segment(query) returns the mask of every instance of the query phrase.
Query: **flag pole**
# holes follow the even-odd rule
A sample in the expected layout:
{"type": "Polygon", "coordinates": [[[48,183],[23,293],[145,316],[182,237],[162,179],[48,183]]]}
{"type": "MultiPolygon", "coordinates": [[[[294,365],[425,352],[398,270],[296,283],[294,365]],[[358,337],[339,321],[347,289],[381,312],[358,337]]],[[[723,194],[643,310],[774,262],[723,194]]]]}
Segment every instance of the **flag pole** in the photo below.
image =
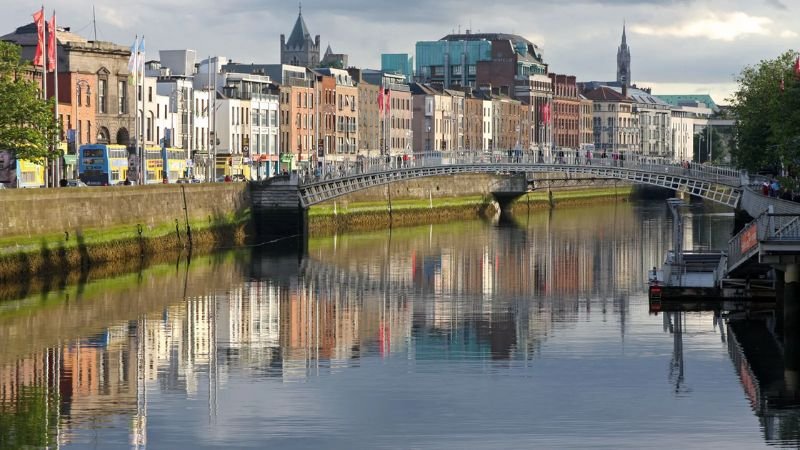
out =
{"type": "MultiPolygon", "coordinates": [[[[144,139],[145,135],[144,93],[144,61],[145,57],[143,49],[145,42],[145,36],[143,35],[139,43],[137,50],[137,63],[136,70],[139,77],[136,88],[135,89],[137,114],[140,114],[138,121],[140,123],[137,139],[140,143],[142,158],[145,162],[147,158],[144,139]],[[140,105],[143,109],[139,109],[140,105]]],[[[146,176],[147,173],[145,169],[145,184],[147,183],[146,176]]],[[[165,167],[162,169],[166,170],[168,168],[165,167]]]]}
{"type": "Polygon", "coordinates": [[[53,60],[54,72],[54,93],[55,103],[54,112],[55,118],[59,131],[56,138],[56,150],[57,158],[54,162],[54,175],[53,186],[58,188],[57,184],[61,177],[61,163],[63,159],[61,155],[59,146],[61,139],[61,133],[62,125],[59,121],[59,99],[58,66],[57,43],[57,33],[56,14],[54,9],[53,11],[52,21],[53,47],[52,51],[54,56],[53,60]]]}
{"type": "MultiPolygon", "coordinates": [[[[43,30],[42,39],[42,75],[43,97],[46,102],[48,98],[47,85],[47,53],[48,55],[47,46],[47,22],[44,13],[45,9],[42,3],[41,12],[41,18],[43,30]]],[[[44,181],[44,185],[49,187],[50,179],[49,173],[50,165],[49,156],[45,160],[44,181]]],[[[48,144],[52,146],[52,143],[48,144]]]]}

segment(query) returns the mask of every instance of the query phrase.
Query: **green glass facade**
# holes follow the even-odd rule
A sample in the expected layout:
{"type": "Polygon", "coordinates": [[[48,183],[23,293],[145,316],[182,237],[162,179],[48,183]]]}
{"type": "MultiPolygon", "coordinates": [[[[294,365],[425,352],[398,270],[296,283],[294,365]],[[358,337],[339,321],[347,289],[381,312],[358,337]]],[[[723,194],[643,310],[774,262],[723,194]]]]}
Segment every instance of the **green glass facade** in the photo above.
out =
{"type": "Polygon", "coordinates": [[[407,82],[414,82],[413,73],[413,58],[407,54],[381,54],[381,71],[383,72],[404,75],[407,82]]]}

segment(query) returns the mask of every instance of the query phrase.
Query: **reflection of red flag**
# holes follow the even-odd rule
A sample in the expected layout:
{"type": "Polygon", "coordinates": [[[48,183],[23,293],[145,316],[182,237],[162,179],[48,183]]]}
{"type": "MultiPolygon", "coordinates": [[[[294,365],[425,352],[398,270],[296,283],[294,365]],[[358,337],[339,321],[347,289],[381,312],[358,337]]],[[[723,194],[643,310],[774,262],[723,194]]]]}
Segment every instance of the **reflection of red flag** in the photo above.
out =
{"type": "Polygon", "coordinates": [[[379,109],[379,110],[382,114],[383,111],[384,105],[384,98],[383,89],[381,88],[378,95],[377,101],[379,109]]]}
{"type": "Polygon", "coordinates": [[[48,72],[55,71],[56,57],[56,17],[54,12],[52,17],[48,24],[48,33],[47,50],[48,54],[47,69],[48,72]]]}
{"type": "Polygon", "coordinates": [[[42,65],[42,55],[43,57],[42,45],[44,42],[44,9],[39,10],[33,14],[34,23],[37,27],[38,39],[37,45],[33,62],[34,65],[42,65]]]}

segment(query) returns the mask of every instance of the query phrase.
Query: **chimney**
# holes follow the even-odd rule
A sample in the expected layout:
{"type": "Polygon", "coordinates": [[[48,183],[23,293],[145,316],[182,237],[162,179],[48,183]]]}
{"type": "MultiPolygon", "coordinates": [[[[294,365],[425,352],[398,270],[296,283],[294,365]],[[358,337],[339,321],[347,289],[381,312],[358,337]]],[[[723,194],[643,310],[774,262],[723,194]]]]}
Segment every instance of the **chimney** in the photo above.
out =
{"type": "Polygon", "coordinates": [[[622,85],[622,96],[626,98],[628,97],[628,91],[627,84],[623,82],[622,85]]]}

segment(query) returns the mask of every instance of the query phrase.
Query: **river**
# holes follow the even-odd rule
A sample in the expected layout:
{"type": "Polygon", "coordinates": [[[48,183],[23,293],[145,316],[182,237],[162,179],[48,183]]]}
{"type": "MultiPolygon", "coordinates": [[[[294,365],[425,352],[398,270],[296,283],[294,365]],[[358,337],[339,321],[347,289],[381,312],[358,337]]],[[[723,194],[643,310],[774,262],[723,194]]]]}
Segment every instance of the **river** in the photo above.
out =
{"type": "MultiPolygon", "coordinates": [[[[177,260],[106,277],[83,276],[62,286],[28,286],[0,304],[0,449],[25,445],[70,448],[453,448],[752,448],[800,445],[793,406],[776,411],[759,404],[764,388],[755,377],[738,343],[732,342],[725,312],[651,312],[646,294],[647,270],[659,264],[671,244],[671,219],[664,201],[643,201],[536,212],[502,224],[474,221],[309,239],[306,256],[288,249],[260,248],[177,260]]],[[[732,232],[733,213],[695,204],[686,210],[684,249],[721,249],[732,232]]]]}

